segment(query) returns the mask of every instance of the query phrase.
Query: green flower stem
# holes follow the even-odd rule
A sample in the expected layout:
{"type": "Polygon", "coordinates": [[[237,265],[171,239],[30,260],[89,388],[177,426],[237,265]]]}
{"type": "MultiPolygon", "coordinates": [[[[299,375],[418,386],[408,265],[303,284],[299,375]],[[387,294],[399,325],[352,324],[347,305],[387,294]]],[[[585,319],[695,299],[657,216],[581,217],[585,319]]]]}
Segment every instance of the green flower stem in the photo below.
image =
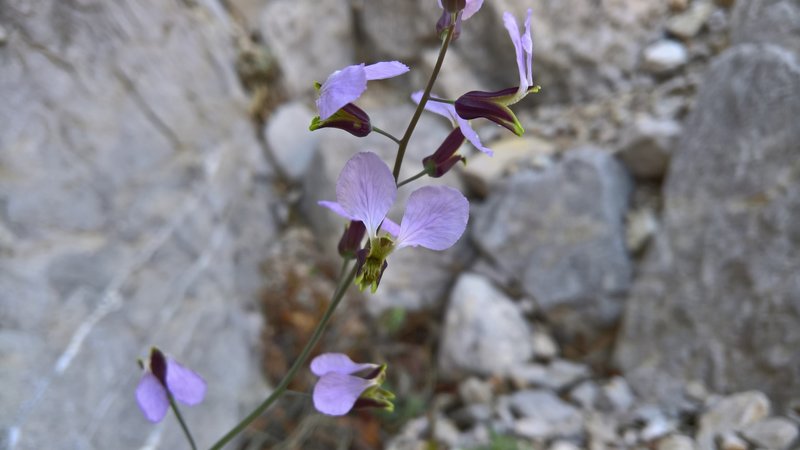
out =
{"type": "Polygon", "coordinates": [[[167,394],[170,405],[190,445],[192,450],[197,450],[196,444],[188,427],[184,420],[176,403],[172,394],[168,392],[167,394]]]}
{"type": "Polygon", "coordinates": [[[401,143],[400,139],[397,138],[391,134],[377,127],[373,126],[372,127],[372,131],[373,131],[385,136],[399,145],[401,143]]]}
{"type": "Polygon", "coordinates": [[[213,445],[209,450],[219,450],[241,432],[254,421],[280,397],[285,393],[290,383],[299,369],[304,365],[309,355],[320,339],[334,311],[338,306],[349,286],[353,283],[356,273],[356,265],[347,273],[348,260],[345,260],[339,278],[339,283],[333,295],[329,306],[323,315],[308,342],[292,365],[272,393],[244,419],[213,445]]]}
{"type": "Polygon", "coordinates": [[[429,99],[429,101],[437,102],[442,103],[451,104],[455,104],[455,100],[451,100],[445,99],[440,98],[431,96],[429,99]]]}
{"type": "Polygon", "coordinates": [[[418,106],[405,132],[398,145],[398,150],[393,171],[393,175],[396,182],[398,181],[400,170],[407,146],[423,110],[425,105],[430,97],[430,93],[436,80],[442,65],[448,48],[453,36],[454,31],[455,17],[453,17],[452,24],[447,28],[446,35],[443,41],[438,58],[418,106]]]}
{"type": "Polygon", "coordinates": [[[422,177],[426,175],[428,173],[424,170],[417,174],[403,181],[398,183],[397,186],[398,188],[413,181],[422,177]]]}

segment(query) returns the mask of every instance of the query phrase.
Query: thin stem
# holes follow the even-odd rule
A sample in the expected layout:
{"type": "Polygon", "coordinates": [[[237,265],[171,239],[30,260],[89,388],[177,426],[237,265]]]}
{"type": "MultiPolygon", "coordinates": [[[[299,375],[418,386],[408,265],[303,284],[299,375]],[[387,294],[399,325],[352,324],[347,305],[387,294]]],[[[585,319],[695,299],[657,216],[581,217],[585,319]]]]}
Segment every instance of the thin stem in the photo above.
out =
{"type": "Polygon", "coordinates": [[[190,445],[193,450],[197,450],[197,448],[191,433],[181,414],[179,409],[174,399],[172,394],[168,392],[167,394],[170,405],[190,445]]]}
{"type": "Polygon", "coordinates": [[[430,97],[430,93],[443,63],[448,47],[452,39],[454,28],[455,18],[453,18],[452,23],[447,29],[446,35],[443,41],[438,58],[416,110],[405,132],[398,145],[398,151],[394,165],[393,174],[396,183],[399,177],[400,170],[407,146],[423,110],[425,105],[430,97]]]}
{"type": "Polygon", "coordinates": [[[380,134],[385,136],[393,141],[398,144],[402,143],[401,142],[400,139],[397,138],[391,134],[377,127],[373,126],[372,127],[372,131],[374,131],[380,134]]]}
{"type": "Polygon", "coordinates": [[[431,96],[429,99],[429,101],[437,102],[442,103],[451,104],[455,104],[455,100],[451,100],[439,98],[437,97],[431,96]]]}
{"type": "Polygon", "coordinates": [[[255,420],[279,398],[285,391],[297,372],[303,365],[321,337],[334,311],[344,296],[347,289],[352,283],[356,274],[356,265],[344,276],[349,261],[345,260],[343,264],[338,286],[332,297],[331,302],[314,331],[311,337],[297,358],[272,393],[245,418],[212,446],[210,450],[219,450],[241,432],[255,420]]]}
{"type": "Polygon", "coordinates": [[[398,183],[397,186],[398,188],[413,181],[422,177],[426,175],[428,173],[424,170],[419,173],[403,181],[398,183]]]}

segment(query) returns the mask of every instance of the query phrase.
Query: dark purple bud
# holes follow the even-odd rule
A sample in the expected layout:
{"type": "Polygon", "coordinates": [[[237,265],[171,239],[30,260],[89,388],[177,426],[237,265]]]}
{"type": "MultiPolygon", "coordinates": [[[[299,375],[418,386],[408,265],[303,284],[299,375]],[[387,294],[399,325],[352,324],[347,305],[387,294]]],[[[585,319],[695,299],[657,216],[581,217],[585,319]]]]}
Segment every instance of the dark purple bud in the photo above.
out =
{"type": "Polygon", "coordinates": [[[449,13],[457,13],[463,10],[466,6],[466,0],[442,0],[442,5],[445,11],[449,13]]]}
{"type": "Polygon", "coordinates": [[[462,118],[468,120],[479,118],[484,118],[492,121],[508,129],[520,137],[524,132],[523,128],[513,111],[507,105],[514,97],[518,90],[517,86],[499,91],[493,92],[472,91],[465,94],[458,98],[455,103],[455,108],[458,115],[462,118]]]}
{"type": "Polygon", "coordinates": [[[157,348],[153,347],[151,350],[150,359],[150,369],[154,376],[158,379],[161,384],[165,387],[167,386],[166,378],[167,370],[167,364],[166,359],[163,353],[157,348]]]}
{"type": "Polygon", "coordinates": [[[430,177],[436,178],[440,177],[446,173],[458,162],[464,160],[463,156],[455,154],[464,142],[465,138],[460,128],[455,128],[447,137],[436,151],[431,155],[422,160],[423,166],[425,170],[430,177]]]}
{"type": "MultiPolygon", "coordinates": [[[[453,15],[445,10],[440,18],[437,22],[436,27],[437,35],[443,38],[445,33],[448,28],[452,23],[452,19],[453,15]]],[[[451,38],[451,42],[455,41],[460,35],[461,31],[461,23],[462,21],[461,17],[462,13],[458,12],[456,17],[455,27],[453,31],[453,35],[451,38]]]]}
{"type": "Polygon", "coordinates": [[[344,130],[357,137],[363,137],[368,135],[372,130],[370,119],[367,113],[352,103],[348,103],[328,118],[322,121],[318,115],[312,121],[309,130],[313,131],[322,128],[336,128],[344,130]]]}
{"type": "Polygon", "coordinates": [[[351,221],[349,225],[347,225],[338,245],[338,251],[341,256],[348,259],[354,259],[361,248],[361,243],[366,233],[365,225],[360,221],[351,221]]]}

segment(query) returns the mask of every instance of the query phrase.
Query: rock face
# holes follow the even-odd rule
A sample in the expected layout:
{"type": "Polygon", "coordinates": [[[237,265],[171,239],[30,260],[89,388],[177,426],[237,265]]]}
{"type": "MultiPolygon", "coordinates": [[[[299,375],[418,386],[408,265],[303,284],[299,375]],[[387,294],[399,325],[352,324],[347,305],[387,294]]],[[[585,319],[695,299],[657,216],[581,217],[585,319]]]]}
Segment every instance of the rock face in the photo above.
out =
{"type": "Polygon", "coordinates": [[[541,172],[521,171],[513,176],[489,198],[483,210],[476,213],[472,237],[480,249],[495,262],[498,268],[518,283],[524,292],[533,298],[565,340],[595,336],[599,330],[610,326],[619,318],[622,306],[620,300],[630,284],[631,264],[625,249],[623,219],[627,206],[631,183],[623,167],[605,152],[591,149],[568,151],[562,161],[541,172]]]}
{"type": "Polygon", "coordinates": [[[773,24],[752,29],[742,15],[765,20],[777,11],[797,12],[796,2],[743,2],[738,14],[740,27],[733,32],[739,43],[719,56],[711,66],[672,162],[665,189],[664,229],[651,249],[630,299],[617,354],[620,365],[631,375],[638,390],[674,402],[680,380],[702,379],[717,391],[758,388],[783,404],[797,398],[800,376],[796,350],[800,344],[800,258],[800,161],[798,157],[800,97],[788,94],[800,91],[800,61],[783,16],[778,13],[773,24]]]}
{"type": "Polygon", "coordinates": [[[246,103],[231,65],[234,58],[226,16],[198,5],[192,7],[180,2],[29,2],[4,2],[0,18],[8,32],[7,43],[0,48],[0,124],[0,323],[1,447],[13,449],[70,448],[183,448],[186,444],[173,418],[158,426],[148,423],[137,409],[133,395],[140,373],[135,361],[154,343],[206,378],[209,387],[206,403],[183,411],[201,446],[209,445],[241,417],[258,387],[258,365],[252,349],[258,321],[244,312],[260,285],[258,262],[273,233],[270,190],[253,179],[269,175],[245,111],[246,103]]]}

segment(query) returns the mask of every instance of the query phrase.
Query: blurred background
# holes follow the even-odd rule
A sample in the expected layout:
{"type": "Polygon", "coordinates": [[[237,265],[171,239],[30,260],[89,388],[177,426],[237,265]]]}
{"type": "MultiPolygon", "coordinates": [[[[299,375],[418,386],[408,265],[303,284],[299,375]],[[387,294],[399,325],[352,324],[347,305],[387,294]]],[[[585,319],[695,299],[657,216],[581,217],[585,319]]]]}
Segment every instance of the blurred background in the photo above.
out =
{"type": "MultiPolygon", "coordinates": [[[[465,23],[433,92],[452,99],[469,90],[497,90],[518,84],[513,48],[501,21],[504,10],[521,19],[533,8],[534,76],[542,91],[513,106],[527,132],[520,139],[482,119],[473,123],[496,155],[492,159],[462,147],[469,163],[432,182],[458,187],[471,199],[470,227],[457,245],[444,253],[412,248],[395,253],[376,295],[349,292],[317,351],[347,352],[357,361],[389,362],[388,386],[398,395],[395,413],[356,412],[339,419],[315,414],[308,395],[315,377],[302,372],[283,399],[228,448],[339,449],[797,449],[800,383],[800,5],[796,0],[487,0],[480,12],[465,23]]],[[[154,344],[203,375],[210,385],[205,403],[183,411],[200,447],[205,449],[263,399],[307,341],[333,290],[338,263],[335,248],[344,223],[315,202],[334,198],[334,183],[345,161],[357,151],[371,150],[393,161],[393,142],[375,134],[359,140],[339,130],[307,131],[315,112],[313,84],[346,65],[397,59],[411,66],[409,75],[372,84],[359,102],[375,125],[400,136],[414,110],[408,94],[423,87],[439,51],[434,26],[441,13],[434,0],[0,0],[0,449],[187,449],[173,416],[154,427],[141,416],[132,395],[141,373],[135,362],[154,344]]],[[[451,129],[443,119],[425,115],[411,142],[402,177],[415,174],[451,129]]],[[[411,188],[401,189],[396,219],[411,188]]]]}

